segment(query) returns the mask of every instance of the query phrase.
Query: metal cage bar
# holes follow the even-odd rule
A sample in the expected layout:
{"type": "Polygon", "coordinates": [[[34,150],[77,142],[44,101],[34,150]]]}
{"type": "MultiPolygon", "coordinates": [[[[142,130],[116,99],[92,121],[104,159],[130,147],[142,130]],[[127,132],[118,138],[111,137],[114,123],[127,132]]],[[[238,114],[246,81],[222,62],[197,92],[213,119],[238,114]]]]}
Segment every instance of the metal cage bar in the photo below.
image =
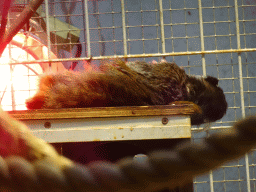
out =
{"type": "Polygon", "coordinates": [[[126,19],[125,14],[125,9],[124,0],[121,0],[122,16],[122,24],[123,36],[123,40],[124,56],[128,55],[127,54],[127,44],[126,29],[126,22],[125,17],[126,19]]]}
{"type": "Polygon", "coordinates": [[[50,60],[51,59],[50,55],[51,49],[50,32],[50,28],[49,13],[49,1],[47,0],[45,0],[45,13],[46,19],[45,17],[46,21],[46,25],[47,41],[48,51],[47,60],[50,60]]]}
{"type": "Polygon", "coordinates": [[[84,0],[84,4],[85,18],[84,24],[86,28],[85,31],[86,29],[86,33],[84,34],[86,34],[87,50],[87,57],[91,58],[91,51],[90,36],[89,24],[88,9],[88,0],[84,0]]]}
{"type": "MultiPolygon", "coordinates": [[[[242,116],[244,119],[245,115],[245,111],[244,96],[243,78],[242,71],[242,63],[241,54],[238,54],[238,58],[239,72],[240,90],[241,108],[242,112],[242,116]]],[[[238,8],[238,4],[237,0],[234,0],[235,4],[235,10],[236,26],[237,44],[237,48],[239,49],[241,48],[240,41],[240,36],[239,23],[238,8]]],[[[246,154],[245,157],[246,175],[247,187],[247,191],[250,192],[251,190],[250,184],[250,180],[249,165],[248,154],[246,154]]]]}
{"type": "Polygon", "coordinates": [[[166,53],[165,45],[165,41],[164,28],[163,13],[163,9],[162,0],[159,0],[159,7],[160,21],[161,35],[162,50],[162,53],[166,53]]]}

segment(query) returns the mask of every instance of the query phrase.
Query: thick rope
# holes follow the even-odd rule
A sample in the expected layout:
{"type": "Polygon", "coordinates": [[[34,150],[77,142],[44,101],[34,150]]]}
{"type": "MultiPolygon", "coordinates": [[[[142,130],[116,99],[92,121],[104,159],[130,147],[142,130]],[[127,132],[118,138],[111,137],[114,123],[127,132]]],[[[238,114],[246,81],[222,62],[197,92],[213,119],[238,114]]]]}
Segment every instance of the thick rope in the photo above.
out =
{"type": "Polygon", "coordinates": [[[173,189],[178,186],[182,186],[191,181],[192,177],[208,171],[222,164],[227,161],[240,156],[249,151],[256,144],[256,117],[250,117],[236,123],[233,129],[229,129],[224,132],[218,133],[204,139],[199,145],[191,142],[185,142],[174,149],[170,151],[159,151],[149,154],[148,157],[141,161],[136,161],[131,158],[126,158],[115,164],[107,162],[97,162],[91,163],[87,166],[76,164],[68,164],[65,166],[61,166],[52,158],[45,158],[32,163],[20,157],[14,157],[0,158],[0,191],[69,191],[73,192],[86,191],[120,191],[124,192],[147,191],[153,191],[160,190],[167,187],[173,189]]]}

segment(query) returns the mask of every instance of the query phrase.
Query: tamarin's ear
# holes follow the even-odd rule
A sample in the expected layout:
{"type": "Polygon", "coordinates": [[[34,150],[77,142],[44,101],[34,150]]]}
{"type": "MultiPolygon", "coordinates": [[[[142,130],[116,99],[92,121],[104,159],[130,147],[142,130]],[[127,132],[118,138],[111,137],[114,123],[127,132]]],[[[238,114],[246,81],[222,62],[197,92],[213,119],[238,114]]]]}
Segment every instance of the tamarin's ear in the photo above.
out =
{"type": "Polygon", "coordinates": [[[207,76],[205,79],[206,81],[215,86],[219,85],[218,84],[218,81],[220,81],[216,78],[211,76],[207,76]]]}

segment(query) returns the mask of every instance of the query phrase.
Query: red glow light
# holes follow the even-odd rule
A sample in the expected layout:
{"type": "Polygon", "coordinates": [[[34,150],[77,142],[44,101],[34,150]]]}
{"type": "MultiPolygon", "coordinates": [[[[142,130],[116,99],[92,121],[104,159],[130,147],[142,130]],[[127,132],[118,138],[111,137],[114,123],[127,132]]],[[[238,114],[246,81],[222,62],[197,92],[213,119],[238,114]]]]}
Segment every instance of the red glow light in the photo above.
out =
{"type": "MultiPolygon", "coordinates": [[[[36,59],[37,60],[44,60],[48,59],[48,48],[38,40],[33,37],[22,33],[17,33],[19,34],[15,35],[11,43],[7,46],[2,55],[0,59],[0,103],[2,106],[3,110],[26,110],[25,101],[27,98],[31,97],[35,94],[37,87],[38,79],[38,75],[39,75],[45,72],[58,72],[66,70],[61,62],[49,63],[36,63],[36,59]],[[35,61],[35,63],[31,64],[18,64],[8,65],[11,63],[19,62],[21,61],[35,61]]],[[[56,55],[52,52],[50,52],[49,58],[56,59],[56,55]]],[[[52,51],[56,52],[53,47],[52,51]]]]}

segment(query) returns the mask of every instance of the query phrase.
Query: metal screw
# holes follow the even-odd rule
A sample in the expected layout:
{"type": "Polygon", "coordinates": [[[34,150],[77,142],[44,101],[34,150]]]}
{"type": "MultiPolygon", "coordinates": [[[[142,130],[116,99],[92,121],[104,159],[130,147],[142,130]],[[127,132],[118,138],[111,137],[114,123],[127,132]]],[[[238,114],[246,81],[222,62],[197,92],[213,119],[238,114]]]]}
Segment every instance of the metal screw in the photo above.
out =
{"type": "Polygon", "coordinates": [[[51,128],[51,123],[49,122],[45,122],[44,125],[45,128],[51,128]]]}
{"type": "Polygon", "coordinates": [[[164,117],[163,119],[162,117],[162,124],[165,125],[168,123],[168,118],[164,117]]]}

